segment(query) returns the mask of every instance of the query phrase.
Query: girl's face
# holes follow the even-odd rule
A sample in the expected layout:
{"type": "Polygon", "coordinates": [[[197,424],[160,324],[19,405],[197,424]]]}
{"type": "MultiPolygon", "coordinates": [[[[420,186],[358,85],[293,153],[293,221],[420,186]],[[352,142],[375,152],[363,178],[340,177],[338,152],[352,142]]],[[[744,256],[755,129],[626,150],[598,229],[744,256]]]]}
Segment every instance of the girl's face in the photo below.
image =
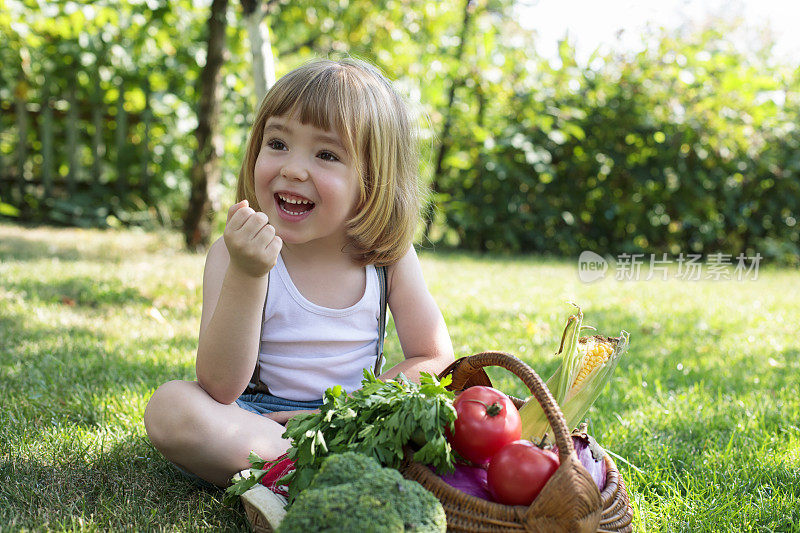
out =
{"type": "Polygon", "coordinates": [[[358,178],[352,154],[348,154],[340,137],[336,132],[322,130],[285,116],[272,116],[266,122],[260,150],[254,168],[255,193],[260,207],[268,216],[278,235],[286,244],[324,243],[341,248],[346,242],[346,221],[353,216],[359,193],[358,178]]]}

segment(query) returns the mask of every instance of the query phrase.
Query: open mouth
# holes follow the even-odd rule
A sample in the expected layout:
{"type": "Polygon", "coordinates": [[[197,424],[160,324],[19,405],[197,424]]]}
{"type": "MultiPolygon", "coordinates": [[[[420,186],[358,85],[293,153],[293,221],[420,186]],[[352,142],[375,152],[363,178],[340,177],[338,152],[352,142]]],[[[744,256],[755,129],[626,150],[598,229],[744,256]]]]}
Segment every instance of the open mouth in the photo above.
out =
{"type": "Polygon", "coordinates": [[[277,204],[280,209],[287,214],[294,216],[300,216],[309,213],[315,206],[314,202],[300,196],[284,193],[276,193],[274,196],[277,204]]]}

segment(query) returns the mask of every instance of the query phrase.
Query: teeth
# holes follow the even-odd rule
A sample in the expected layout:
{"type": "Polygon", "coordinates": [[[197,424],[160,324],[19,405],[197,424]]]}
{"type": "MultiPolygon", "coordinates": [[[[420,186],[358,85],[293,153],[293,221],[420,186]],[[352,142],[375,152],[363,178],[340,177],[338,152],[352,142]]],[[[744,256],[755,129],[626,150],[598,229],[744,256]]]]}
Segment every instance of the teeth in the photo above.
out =
{"type": "Polygon", "coordinates": [[[309,204],[313,203],[313,202],[306,200],[295,199],[291,199],[279,194],[279,198],[284,201],[291,204],[309,204]]]}

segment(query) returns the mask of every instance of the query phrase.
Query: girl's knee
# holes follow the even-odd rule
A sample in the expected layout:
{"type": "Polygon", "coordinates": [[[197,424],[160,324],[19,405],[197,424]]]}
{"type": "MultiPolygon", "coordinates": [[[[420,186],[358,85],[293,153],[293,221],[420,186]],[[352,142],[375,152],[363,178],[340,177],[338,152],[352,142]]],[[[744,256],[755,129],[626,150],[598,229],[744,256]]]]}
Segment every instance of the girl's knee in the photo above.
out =
{"type": "Polygon", "coordinates": [[[154,446],[162,451],[175,445],[177,441],[186,439],[186,428],[191,426],[190,420],[192,415],[191,400],[193,383],[185,381],[176,380],[165,383],[158,388],[148,402],[144,415],[144,423],[147,434],[154,446]]]}

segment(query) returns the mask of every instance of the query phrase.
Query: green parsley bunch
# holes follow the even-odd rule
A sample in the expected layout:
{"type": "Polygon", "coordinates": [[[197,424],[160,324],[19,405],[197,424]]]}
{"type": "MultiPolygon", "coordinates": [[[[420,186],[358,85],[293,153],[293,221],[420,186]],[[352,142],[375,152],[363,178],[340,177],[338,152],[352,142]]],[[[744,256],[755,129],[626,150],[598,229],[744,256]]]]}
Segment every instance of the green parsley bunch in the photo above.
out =
{"type": "Polygon", "coordinates": [[[287,424],[283,437],[293,441],[288,455],[295,463],[296,469],[281,480],[288,484],[290,502],[308,486],[325,458],[329,455],[348,451],[361,453],[375,459],[383,466],[398,468],[404,457],[404,446],[409,445],[414,449],[413,460],[432,466],[439,472],[453,471],[453,455],[445,434],[446,427],[452,431],[456,414],[453,404],[454,394],[445,388],[451,381],[450,375],[439,381],[435,376],[423,373],[418,385],[401,374],[394,380],[380,381],[370,370],[365,370],[361,388],[348,396],[340,385],[327,390],[319,413],[304,414],[293,417],[287,424]]]}

